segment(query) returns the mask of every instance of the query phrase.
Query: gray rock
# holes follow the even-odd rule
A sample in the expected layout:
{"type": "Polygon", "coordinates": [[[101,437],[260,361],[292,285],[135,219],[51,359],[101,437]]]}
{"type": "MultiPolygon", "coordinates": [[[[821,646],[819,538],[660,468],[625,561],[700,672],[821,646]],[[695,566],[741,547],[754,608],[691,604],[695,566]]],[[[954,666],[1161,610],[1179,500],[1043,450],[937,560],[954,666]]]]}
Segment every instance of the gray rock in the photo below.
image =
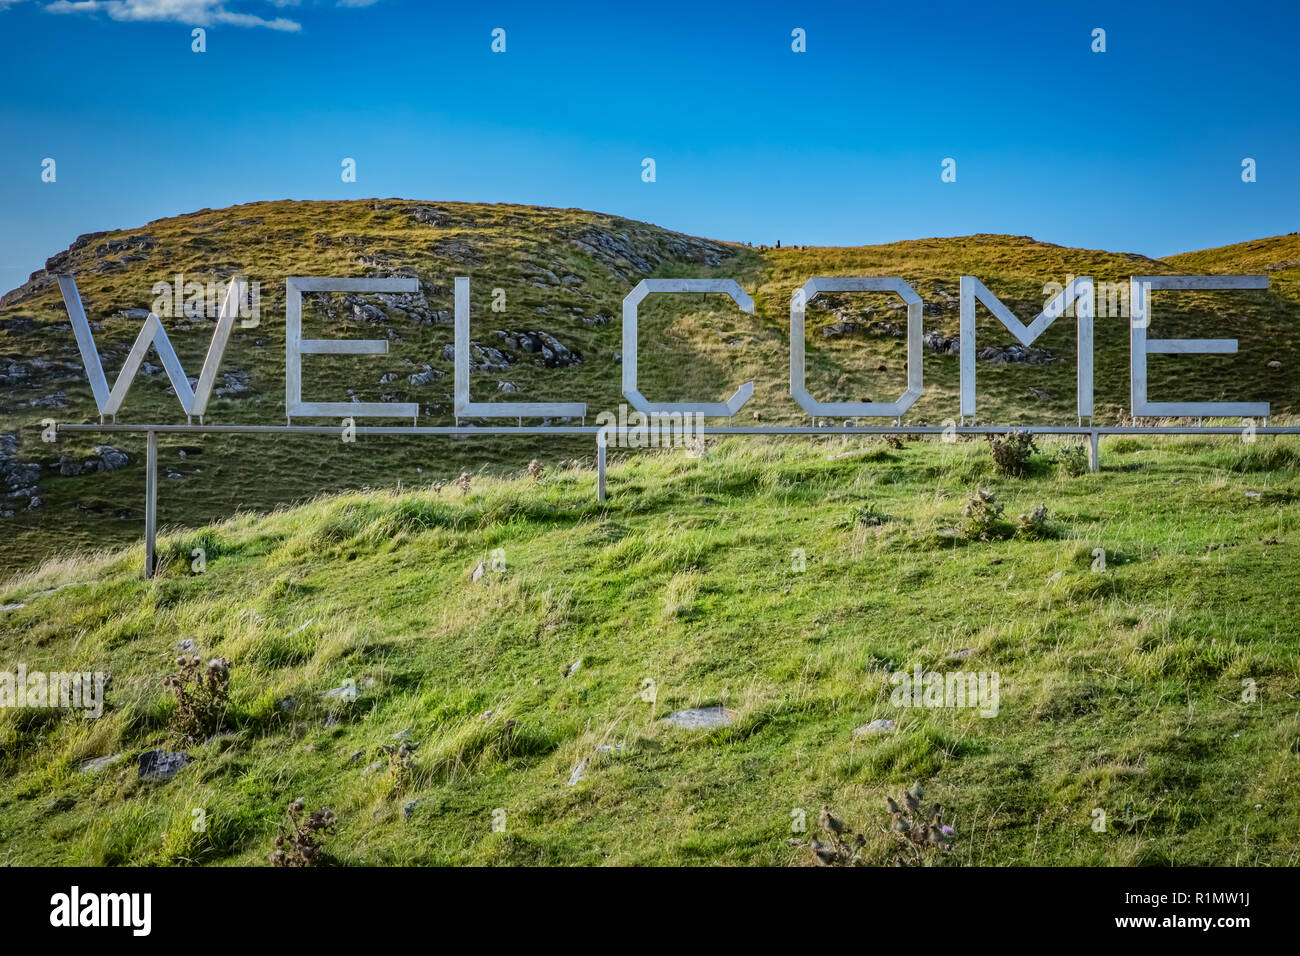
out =
{"type": "Polygon", "coordinates": [[[408,207],[405,212],[413,222],[440,227],[447,225],[448,217],[443,211],[434,206],[421,205],[413,207],[408,207]]]}
{"type": "MultiPolygon", "coordinates": [[[[38,379],[47,380],[65,374],[84,374],[84,370],[77,364],[57,362],[38,357],[24,361],[0,358],[0,385],[14,385],[27,386],[34,385],[38,379]]],[[[48,327],[53,331],[61,331],[70,330],[70,325],[48,327]]]]}
{"type": "Polygon", "coordinates": [[[922,339],[924,346],[934,352],[941,354],[960,354],[960,339],[958,335],[951,338],[946,338],[939,332],[932,330],[923,334],[922,339]]]}
{"type": "Polygon", "coordinates": [[[162,750],[152,750],[141,754],[138,759],[138,766],[139,778],[143,780],[160,781],[167,781],[173,778],[178,771],[190,762],[190,758],[185,753],[175,753],[162,750]]]}
{"type": "Polygon", "coordinates": [[[99,470],[106,471],[118,470],[126,466],[129,462],[129,457],[123,452],[110,445],[96,445],[92,450],[100,461],[99,470]]]}
{"type": "MultiPolygon", "coordinates": [[[[597,226],[586,226],[564,234],[575,247],[606,268],[612,276],[625,282],[633,274],[648,275],[664,262],[672,260],[710,266],[720,265],[735,253],[729,248],[717,243],[676,233],[645,233],[634,223],[618,223],[619,232],[597,226]]],[[[614,220],[605,220],[612,227],[614,220]]]]}
{"type": "Polygon", "coordinates": [[[428,385],[444,375],[443,371],[433,368],[426,364],[422,371],[408,376],[408,380],[411,385],[419,386],[428,385]]]}
{"type": "Polygon", "coordinates": [[[990,364],[1005,364],[1010,363],[1039,365],[1051,363],[1055,357],[1049,350],[1035,347],[1013,344],[1004,347],[990,346],[980,351],[978,356],[980,360],[990,364]]]}
{"type": "Polygon", "coordinates": [[[109,255],[118,255],[131,252],[146,252],[157,245],[157,241],[154,237],[147,235],[138,235],[109,240],[95,247],[95,256],[102,258],[109,255]]]}
{"type": "Polygon", "coordinates": [[[452,259],[463,264],[476,264],[480,261],[480,257],[471,244],[463,240],[449,237],[437,241],[431,246],[429,251],[435,255],[452,259]]]}
{"type": "Polygon", "coordinates": [[[22,462],[16,458],[17,436],[13,433],[0,434],[0,485],[12,495],[21,494],[29,495],[35,492],[40,476],[40,464],[22,462]]]}
{"type": "Polygon", "coordinates": [[[702,708],[687,709],[671,713],[662,720],[673,726],[690,729],[708,729],[712,728],[730,726],[734,715],[720,704],[702,708]]]}
{"type": "Polygon", "coordinates": [[[238,369],[232,369],[222,374],[222,382],[214,390],[214,394],[219,397],[225,397],[247,393],[251,389],[249,373],[238,369]]]}
{"type": "Polygon", "coordinates": [[[80,772],[85,773],[96,772],[118,762],[124,757],[122,753],[93,758],[83,761],[80,766],[80,772]]]}
{"type": "Polygon", "coordinates": [[[498,381],[498,391],[505,394],[519,394],[522,390],[518,385],[512,382],[504,381],[498,381]]]}
{"type": "Polygon", "coordinates": [[[894,730],[894,721],[887,718],[881,718],[872,721],[855,729],[852,735],[857,736],[871,735],[883,733],[888,733],[894,730]]]}
{"type": "MultiPolygon", "coordinates": [[[[367,324],[384,325],[394,322],[413,322],[420,325],[431,325],[436,319],[437,313],[432,311],[422,287],[411,293],[377,293],[366,295],[344,295],[341,301],[344,318],[367,324]]],[[[360,264],[391,273],[402,274],[412,271],[393,267],[395,260],[375,255],[364,255],[356,258],[360,264]]],[[[332,306],[326,306],[323,311],[331,318],[339,318],[338,314],[332,306]]]]}
{"type": "Polygon", "coordinates": [[[403,815],[404,819],[410,819],[418,806],[424,802],[424,798],[418,798],[411,801],[404,805],[403,810],[403,815]]]}
{"type": "MultiPolygon", "coordinates": [[[[504,371],[515,362],[515,358],[511,355],[495,348],[483,346],[476,342],[470,342],[470,370],[476,372],[495,371],[504,371]]],[[[446,344],[443,349],[443,360],[453,364],[456,356],[453,344],[446,344]]]]}
{"type": "Polygon", "coordinates": [[[356,700],[358,696],[358,692],[357,688],[354,684],[348,683],[324,692],[320,697],[324,700],[341,700],[345,702],[351,702],[356,700]]]}
{"type": "Polygon", "coordinates": [[[23,401],[19,401],[3,410],[10,411],[25,408],[68,408],[66,393],[62,391],[56,391],[51,393],[23,401]]]}
{"type": "Polygon", "coordinates": [[[541,330],[521,331],[494,330],[493,333],[502,339],[507,348],[517,348],[528,354],[538,356],[538,363],[550,368],[567,367],[582,363],[582,354],[562,344],[552,335],[541,330]]]}
{"type": "Polygon", "coordinates": [[[575,766],[568,781],[568,786],[573,786],[582,780],[589,765],[589,760],[584,758],[575,766]]]}
{"type": "Polygon", "coordinates": [[[56,587],[35,592],[28,596],[32,598],[47,596],[64,590],[70,588],[92,585],[99,582],[95,581],[82,581],[80,582],[71,582],[56,586],[56,587]]]}

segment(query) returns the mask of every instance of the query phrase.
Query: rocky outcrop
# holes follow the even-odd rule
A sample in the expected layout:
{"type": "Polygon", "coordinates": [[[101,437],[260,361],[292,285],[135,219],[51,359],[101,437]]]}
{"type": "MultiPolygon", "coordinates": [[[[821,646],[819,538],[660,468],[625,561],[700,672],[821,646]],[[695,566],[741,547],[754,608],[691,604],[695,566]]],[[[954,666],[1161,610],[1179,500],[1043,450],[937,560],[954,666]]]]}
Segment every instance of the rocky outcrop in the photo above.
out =
{"type": "Polygon", "coordinates": [[[435,227],[445,227],[450,223],[450,217],[446,211],[434,205],[426,204],[407,206],[403,211],[409,216],[412,222],[435,227]]]}
{"type": "Polygon", "coordinates": [[[142,234],[101,241],[109,233],[101,231],[81,235],[65,250],[48,259],[44,269],[32,273],[26,283],[0,297],[0,310],[19,304],[56,285],[55,274],[64,273],[99,272],[122,268],[126,264],[145,261],[158,242],[152,235],[142,234]]]}
{"type": "Polygon", "coordinates": [[[214,394],[219,397],[231,397],[245,394],[251,390],[249,373],[240,369],[231,369],[221,375],[221,384],[214,389],[214,394]]]}
{"type": "Polygon", "coordinates": [[[164,782],[170,780],[185,766],[191,761],[186,753],[170,752],[160,749],[143,752],[137,758],[139,780],[164,782]]]}
{"type": "Polygon", "coordinates": [[[430,253],[438,257],[447,258],[464,265],[476,265],[481,263],[481,256],[471,242],[463,238],[449,237],[436,241],[429,249],[430,253]]]}
{"type": "Polygon", "coordinates": [[[84,371],[80,365],[51,361],[38,356],[23,360],[15,359],[0,359],[0,386],[15,387],[35,387],[49,383],[51,378],[84,371]]]}
{"type": "Polygon", "coordinates": [[[567,347],[552,335],[540,330],[518,331],[494,330],[493,334],[497,335],[508,349],[517,350],[536,357],[535,362],[548,368],[567,367],[580,364],[583,360],[580,352],[567,347]]]}
{"type": "Polygon", "coordinates": [[[1020,363],[1038,365],[1047,364],[1054,361],[1055,357],[1049,350],[1035,347],[1013,344],[1002,347],[992,346],[982,349],[978,354],[979,360],[991,364],[1020,363]]]}
{"type": "MultiPolygon", "coordinates": [[[[470,370],[474,372],[491,371],[503,371],[516,362],[515,357],[495,348],[471,341],[470,346],[470,370]]],[[[446,344],[443,349],[443,357],[445,361],[454,363],[455,354],[453,344],[446,344]]]]}
{"type": "MultiPolygon", "coordinates": [[[[368,295],[344,295],[341,300],[345,316],[354,321],[376,325],[388,325],[394,322],[405,322],[423,325],[453,322],[453,314],[448,310],[435,310],[430,305],[422,285],[417,291],[409,293],[379,293],[368,295]]],[[[338,313],[332,306],[326,305],[323,310],[330,318],[338,318],[338,313]]]]}
{"type": "Polygon", "coordinates": [[[424,364],[420,372],[415,373],[408,376],[408,382],[414,386],[422,386],[430,384],[444,375],[443,371],[432,368],[429,364],[424,364]]]}
{"type": "Polygon", "coordinates": [[[866,326],[861,323],[850,320],[845,320],[832,323],[822,328],[820,333],[825,337],[837,337],[856,333],[865,330],[866,326]]]}
{"type": "Polygon", "coordinates": [[[922,341],[926,348],[935,353],[956,355],[960,353],[960,339],[958,335],[947,339],[939,331],[931,330],[923,335],[922,341]]]}
{"type": "Polygon", "coordinates": [[[96,445],[92,450],[94,454],[88,458],[80,460],[75,456],[68,454],[61,455],[57,466],[61,475],[67,477],[117,470],[126,467],[130,460],[127,454],[110,445],[96,445]]]}
{"type": "Polygon", "coordinates": [[[36,495],[41,465],[22,461],[17,457],[17,436],[13,433],[0,434],[0,493],[5,496],[0,502],[0,517],[11,517],[21,508],[38,508],[41,500],[36,495]]]}
{"type": "Polygon", "coordinates": [[[561,234],[565,238],[621,281],[627,281],[633,276],[649,275],[665,262],[672,261],[714,266],[720,265],[735,254],[733,249],[724,244],[676,233],[648,232],[631,223],[620,223],[618,230],[591,226],[561,234]]]}

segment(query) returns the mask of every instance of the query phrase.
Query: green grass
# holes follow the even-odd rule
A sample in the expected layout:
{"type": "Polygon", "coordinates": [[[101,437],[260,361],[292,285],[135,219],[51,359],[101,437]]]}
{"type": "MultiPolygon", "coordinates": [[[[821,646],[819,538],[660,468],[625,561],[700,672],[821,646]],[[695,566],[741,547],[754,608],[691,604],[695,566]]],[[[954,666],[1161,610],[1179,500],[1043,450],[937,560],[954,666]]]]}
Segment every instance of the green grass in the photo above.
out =
{"type": "MultiPolygon", "coordinates": [[[[264,864],[289,800],[333,807],[341,821],[326,846],[336,864],[804,864],[806,851],[789,846],[791,811],[830,803],[842,819],[871,834],[867,858],[887,862],[885,795],[920,780],[958,831],[951,864],[1295,864],[1300,858],[1300,804],[1294,798],[1300,754],[1300,598],[1293,584],[1300,555],[1300,442],[1139,438],[1103,440],[1103,472],[1071,477],[1053,463],[1051,442],[1027,479],[995,478],[985,443],[728,440],[700,459],[649,451],[612,460],[608,504],[596,504],[593,472],[548,459],[544,478],[475,476],[470,493],[426,486],[334,496],[164,536],[160,576],[141,580],[142,549],[55,560],[0,585],[0,632],[2,666],[111,671],[107,712],[97,721],[55,711],[0,711],[0,858],[15,864],[264,864]],[[161,684],[184,637],[233,662],[229,736],[188,750],[194,761],[168,783],[139,783],[132,757],[168,742],[169,701],[161,684]],[[890,706],[891,672],[923,668],[999,673],[999,716],[952,709],[903,710],[890,706]],[[979,487],[994,490],[1008,520],[1046,504],[1052,535],[979,540],[963,533],[965,504],[979,487]],[[673,729],[659,719],[675,709],[715,703],[735,711],[733,726],[708,732],[673,729]],[[418,745],[410,778],[364,769],[405,728],[418,745]],[[361,690],[356,703],[329,705],[319,695],[351,678],[361,690]],[[854,738],[852,729],[882,716],[896,720],[895,733],[854,738]],[[121,752],[128,758],[95,774],[78,772],[83,759],[121,752]],[[503,548],[506,570],[471,573],[503,548]],[[206,550],[206,573],[190,573],[190,553],[206,550]],[[1093,808],[1106,810],[1108,832],[1092,832],[1093,808]],[[1256,682],[1258,700],[1242,703],[1242,681],[1256,682]],[[1092,571],[1095,548],[1107,551],[1106,571],[1092,571]],[[206,831],[191,828],[194,809],[206,811],[206,831]],[[492,831],[495,809],[505,810],[505,832],[492,831]]],[[[362,439],[352,450],[377,457],[393,439],[362,439]]]]}
{"type": "MultiPolygon", "coordinates": [[[[734,276],[753,296],[757,310],[748,316],[724,296],[654,296],[641,305],[641,389],[649,399],[722,399],[750,380],[756,392],[740,417],[758,413],[765,423],[807,423],[788,393],[788,318],[791,293],[814,275],[888,275],[905,277],[926,302],[925,329],[956,336],[958,277],[975,274],[1024,320],[1042,310],[1045,284],[1077,273],[1104,282],[1175,271],[1268,273],[1274,283],[1268,292],[1156,293],[1153,335],[1239,338],[1239,355],[1151,359],[1151,399],[1268,400],[1277,416],[1300,413],[1300,233],[1158,260],[1123,253],[1064,248],[1025,237],[981,235],[854,248],[755,249],[729,242],[699,240],[624,218],[571,209],[379,199],[330,202],[267,202],[197,212],[91,237],[58,256],[52,266],[75,274],[112,382],[140,326],[115,312],[152,305],[154,284],[181,275],[205,283],[239,271],[262,284],[262,321],[257,329],[234,329],[223,368],[248,373],[249,393],[212,400],[207,422],[278,424],[284,417],[284,281],[287,276],[417,275],[432,309],[451,310],[453,277],[471,277],[473,340],[493,344],[492,330],[545,330],[584,355],[581,365],[549,370],[524,357],[506,373],[472,375],[473,398],[492,400],[500,379],[520,385],[519,400],[584,400],[589,419],[620,404],[621,301],[642,276],[734,276]],[[155,243],[144,250],[98,251],[109,242],[144,237],[155,243]],[[506,312],[492,312],[495,288],[506,291],[506,312]],[[600,253],[603,242],[621,245],[627,253],[600,253]]],[[[0,307],[0,365],[39,358],[54,364],[27,383],[7,385],[0,409],[0,432],[18,432],[21,458],[42,463],[41,509],[0,520],[0,570],[30,568],[52,553],[130,543],[142,528],[143,439],[113,437],[133,460],[121,473],[64,478],[57,473],[59,454],[85,455],[102,438],[65,434],[56,446],[40,442],[41,420],[94,421],[94,407],[58,291],[42,273],[0,307]],[[66,394],[67,408],[32,407],[55,391],[66,394]]],[[[338,443],[308,438],[211,436],[165,450],[161,520],[197,528],[241,509],[266,511],[331,490],[408,486],[479,469],[508,474],[540,453],[569,458],[591,455],[592,441],[537,444],[512,438],[391,442],[354,456],[338,443]]],[[[417,325],[395,317],[380,325],[325,317],[323,297],[307,297],[305,331],[315,337],[392,338],[389,355],[305,359],[306,399],[416,401],[424,424],[451,424],[452,373],[441,351],[452,339],[451,323],[417,325]],[[427,364],[446,373],[428,386],[409,386],[406,376],[427,364]],[[380,386],[384,373],[397,373],[397,383],[380,386]]],[[[821,296],[809,304],[807,338],[808,387],[820,400],[891,399],[905,389],[905,343],[885,328],[904,321],[900,300],[884,293],[842,297],[863,330],[830,339],[821,330],[835,319],[821,296]]],[[[978,365],[978,419],[1006,423],[1058,423],[1074,419],[1076,353],[1072,318],[1056,321],[1039,342],[1057,357],[1045,366],[978,365]]],[[[1129,405],[1128,319],[1111,315],[1096,322],[1096,406],[1100,423],[1119,420],[1129,405]]],[[[909,411],[908,422],[942,422],[958,410],[958,357],[925,352],[925,396],[909,411]]],[[[138,378],[120,420],[183,422],[180,408],[164,378],[138,378]]],[[[164,320],[187,371],[196,376],[211,338],[213,321],[164,320]]],[[[1014,341],[983,307],[977,310],[979,346],[1014,341]]]]}

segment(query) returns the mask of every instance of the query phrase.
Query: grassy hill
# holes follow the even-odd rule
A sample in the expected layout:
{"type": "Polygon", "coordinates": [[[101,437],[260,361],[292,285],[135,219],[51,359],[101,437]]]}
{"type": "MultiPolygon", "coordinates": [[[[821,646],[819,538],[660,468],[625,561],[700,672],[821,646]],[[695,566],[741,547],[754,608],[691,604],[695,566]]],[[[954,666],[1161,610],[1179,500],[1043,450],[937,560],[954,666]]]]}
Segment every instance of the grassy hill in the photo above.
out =
{"type": "Polygon", "coordinates": [[[609,503],[597,506],[591,469],[551,467],[540,479],[473,477],[470,486],[335,496],[164,538],[160,576],[141,580],[141,549],[65,560],[0,585],[0,651],[8,667],[110,671],[106,714],[95,721],[59,710],[0,710],[0,859],[13,864],[264,864],[291,799],[338,814],[325,850],[334,864],[808,863],[791,825],[803,810],[811,828],[822,803],[867,836],[867,862],[893,859],[884,796],[920,780],[957,832],[949,864],[1297,864],[1300,805],[1294,798],[1300,740],[1296,567],[1300,559],[1300,441],[1105,439],[1102,473],[1071,476],[1047,446],[1027,479],[996,477],[985,444],[832,440],[729,440],[696,460],[679,453],[637,453],[613,462],[609,503]],[[163,682],[184,642],[230,660],[230,703],[214,738],[183,746],[175,737],[176,705],[163,682]],[[1001,699],[996,717],[955,708],[905,709],[891,705],[891,674],[915,668],[997,672],[1001,699]],[[188,754],[191,761],[166,783],[140,780],[137,759],[158,747],[188,754]],[[696,705],[725,707],[731,725],[711,730],[678,729],[663,718],[696,705]],[[1006,505],[1002,518],[975,524],[966,506],[981,487],[1006,505]],[[855,727],[892,719],[892,731],[855,735],[855,727]],[[414,744],[409,764],[381,748],[414,744]],[[207,551],[204,573],[192,572],[193,549],[207,551]],[[354,702],[326,695],[352,681],[354,702]],[[1020,520],[1042,504],[1046,519],[1020,520]]]}
{"type": "MultiPolygon", "coordinates": [[[[721,398],[752,379],[756,394],[741,416],[757,411],[765,422],[807,422],[788,394],[788,308],[792,291],[815,275],[897,275],[909,280],[926,302],[925,328],[949,339],[958,333],[957,277],[973,273],[1025,319],[1044,306],[1043,284],[1089,273],[1100,282],[1124,282],[1133,273],[1268,271],[1275,283],[1267,293],[1156,294],[1155,330],[1163,336],[1237,336],[1240,355],[1152,359],[1152,397],[1271,400],[1276,414],[1294,414],[1300,404],[1296,329],[1300,327],[1300,237],[1290,235],[1158,261],[1130,254],[1064,248],[1021,237],[983,235],[855,248],[759,248],[686,236],[639,222],[584,211],[388,199],[344,202],[270,202],[195,213],[81,238],[23,286],[0,299],[0,435],[14,434],[18,460],[40,464],[39,507],[1,518],[0,570],[27,567],[53,553],[134,541],[142,529],[142,439],[112,438],[131,463],[108,473],[64,476],[59,458],[86,461],[102,438],[65,436],[56,446],[40,442],[40,420],[93,421],[93,404],[52,272],[75,274],[112,380],[141,324],[120,312],[151,307],[156,282],[222,280],[238,272],[261,284],[261,325],[234,331],[208,422],[277,423],[284,415],[284,278],[289,275],[416,275],[423,291],[400,312],[378,298],[309,297],[306,324],[308,335],[390,339],[390,355],[304,360],[307,399],[419,402],[424,424],[451,424],[452,279],[472,277],[473,341],[506,353],[507,367],[472,375],[473,396],[486,401],[518,388],[517,400],[585,400],[591,417],[620,405],[621,298],[644,276],[717,275],[735,277],[755,297],[755,315],[742,314],[725,296],[652,297],[642,307],[641,389],[650,399],[721,398]],[[573,354],[564,363],[550,363],[505,341],[538,330],[553,336],[573,354]],[[500,289],[506,310],[491,311],[500,289]]],[[[349,445],[319,438],[212,438],[163,443],[160,522],[199,526],[243,508],[266,510],[332,490],[407,485],[481,469],[508,474],[538,455],[549,464],[592,455],[591,443],[429,439],[372,441],[349,445]]],[[[905,353],[901,303],[885,294],[818,298],[808,316],[809,387],[817,397],[891,399],[903,390],[905,353]]],[[[979,417],[987,422],[1069,421],[1075,405],[1074,325],[1066,318],[1040,339],[1045,365],[979,363],[979,417]]],[[[1128,331],[1123,314],[1096,322],[1098,420],[1115,421],[1128,405],[1128,331]]],[[[926,350],[926,393],[907,420],[939,422],[957,413],[958,356],[926,350]]],[[[120,416],[123,421],[184,421],[164,375],[139,378],[120,416]]],[[[196,376],[212,334],[211,318],[164,320],[188,373],[196,376]]],[[[979,347],[1014,341],[981,307],[979,347]]]]}

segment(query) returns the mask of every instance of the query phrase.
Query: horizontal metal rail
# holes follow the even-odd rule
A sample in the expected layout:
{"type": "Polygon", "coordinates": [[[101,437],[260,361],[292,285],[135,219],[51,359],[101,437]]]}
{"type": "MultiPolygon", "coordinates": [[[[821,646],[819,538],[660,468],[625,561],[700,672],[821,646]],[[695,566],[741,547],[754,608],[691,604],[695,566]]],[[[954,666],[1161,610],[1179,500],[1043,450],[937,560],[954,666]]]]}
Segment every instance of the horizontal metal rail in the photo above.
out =
{"type": "MultiPolygon", "coordinates": [[[[1037,434],[1088,435],[1191,435],[1242,434],[1243,426],[1048,426],[1026,425],[918,426],[706,426],[682,428],[649,428],[644,431],[662,435],[671,433],[721,435],[914,435],[951,434],[981,435],[1026,432],[1037,434]]],[[[350,429],[354,435],[438,435],[459,437],[520,435],[593,436],[605,431],[608,436],[643,432],[638,427],[592,426],[355,426],[350,429]]],[[[56,425],[59,432],[99,432],[181,434],[290,434],[339,436],[342,426],[262,425],[168,425],[91,423],[56,425]]],[[[1300,425],[1290,426],[1257,426],[1252,430],[1255,435],[1300,434],[1300,425]]]]}

